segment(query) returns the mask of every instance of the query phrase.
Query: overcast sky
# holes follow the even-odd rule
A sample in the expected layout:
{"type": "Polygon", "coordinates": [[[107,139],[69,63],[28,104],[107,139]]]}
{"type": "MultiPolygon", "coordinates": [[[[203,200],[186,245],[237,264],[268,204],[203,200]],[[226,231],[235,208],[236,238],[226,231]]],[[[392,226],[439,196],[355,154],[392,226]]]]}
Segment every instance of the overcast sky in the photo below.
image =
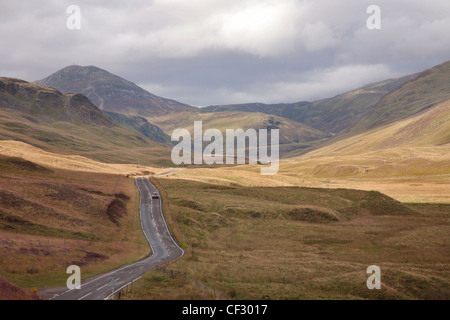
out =
{"type": "Polygon", "coordinates": [[[16,77],[29,81],[41,79],[68,65],[94,65],[132,81],[155,94],[197,106],[252,102],[274,103],[312,100],[329,97],[372,82],[417,72],[450,59],[450,0],[444,0],[255,0],[186,0],[120,1],[116,0],[82,1],[71,0],[35,1],[0,0],[0,76],[16,77]],[[368,5],[378,5],[381,10],[381,30],[369,30],[366,25],[368,5]],[[77,5],[81,10],[81,30],[69,30],[66,23],[69,16],[66,12],[68,5],[77,5]]]}

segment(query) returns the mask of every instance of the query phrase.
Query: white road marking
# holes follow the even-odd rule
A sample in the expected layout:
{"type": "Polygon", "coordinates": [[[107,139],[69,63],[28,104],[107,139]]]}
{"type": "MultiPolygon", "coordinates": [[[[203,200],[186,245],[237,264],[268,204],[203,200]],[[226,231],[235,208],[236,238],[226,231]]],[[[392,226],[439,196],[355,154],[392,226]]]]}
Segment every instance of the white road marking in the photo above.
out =
{"type": "Polygon", "coordinates": [[[97,291],[102,289],[106,287],[107,286],[109,285],[107,284],[95,290],[97,291]]]}
{"type": "Polygon", "coordinates": [[[78,299],[79,300],[81,300],[86,297],[92,294],[94,292],[91,292],[86,295],[78,299]]]}
{"type": "MultiPolygon", "coordinates": [[[[136,178],[136,184],[141,194],[139,207],[140,211],[140,220],[143,231],[152,252],[152,256],[142,261],[148,262],[147,266],[152,268],[156,266],[166,257],[162,257],[155,259],[155,251],[144,227],[144,222],[146,221],[151,223],[156,234],[156,236],[160,241],[164,250],[169,256],[172,251],[168,249],[164,240],[172,240],[171,242],[177,246],[181,251],[181,257],[186,253],[184,251],[173,238],[170,232],[162,210],[162,202],[160,197],[159,200],[159,212],[154,212],[154,206],[156,210],[156,201],[154,205],[151,195],[150,189],[154,190],[154,187],[149,180],[142,178],[136,178]],[[149,211],[150,219],[144,220],[146,218],[141,215],[147,211],[149,211]],[[163,225],[162,230],[158,230],[157,219],[159,224],[161,217],[163,225]],[[148,195],[150,198],[149,204],[144,204],[143,201],[148,195]],[[168,237],[164,234],[166,230],[168,237]],[[147,194],[145,194],[144,189],[146,189],[147,194]],[[140,187],[143,189],[141,193],[140,187]]],[[[83,286],[97,281],[106,277],[110,277],[119,272],[131,267],[136,267],[136,265],[129,265],[109,272],[83,284],[83,286]]],[[[92,291],[77,300],[81,300],[91,295],[95,291],[92,291]]],[[[141,276],[124,285],[125,286],[136,281],[142,277],[141,276]]],[[[73,290],[68,290],[60,295],[60,296],[73,291],[73,290]]],[[[105,285],[95,290],[98,291],[109,285],[105,285]]],[[[144,269],[144,266],[140,266],[139,270],[144,269]]],[[[120,278],[115,279],[117,282],[120,278]]],[[[54,298],[58,297],[57,294],[54,298]]],[[[133,274],[131,270],[130,274],[133,274]]],[[[116,293],[119,290],[115,290],[116,293]]]]}

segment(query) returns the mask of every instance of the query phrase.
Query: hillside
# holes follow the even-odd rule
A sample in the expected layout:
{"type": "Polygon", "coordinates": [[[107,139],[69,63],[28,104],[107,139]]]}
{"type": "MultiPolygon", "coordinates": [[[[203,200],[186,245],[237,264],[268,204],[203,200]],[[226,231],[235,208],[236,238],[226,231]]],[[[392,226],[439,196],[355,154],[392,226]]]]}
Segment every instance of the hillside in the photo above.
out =
{"type": "Polygon", "coordinates": [[[413,78],[385,96],[372,108],[352,127],[346,132],[346,136],[363,132],[370,129],[400,120],[419,113],[450,99],[450,60],[444,63],[422,72],[417,75],[413,78]]]}
{"type": "Polygon", "coordinates": [[[12,283],[8,281],[1,278],[0,279],[0,300],[35,300],[39,299],[37,295],[32,293],[31,290],[27,290],[23,288],[19,287],[12,283]]]}
{"type": "Polygon", "coordinates": [[[153,141],[164,144],[171,144],[171,137],[163,132],[159,127],[155,125],[148,122],[145,118],[138,116],[133,116],[111,112],[103,111],[108,117],[130,129],[139,133],[153,141]]]}
{"type": "Polygon", "coordinates": [[[303,123],[322,131],[329,133],[336,133],[350,126],[363,114],[377,103],[384,96],[414,76],[406,76],[401,78],[388,80],[370,84],[359,89],[338,95],[334,97],[311,102],[306,101],[289,104],[269,104],[255,103],[206,107],[202,110],[206,112],[242,111],[249,112],[258,112],[276,115],[303,123]]]}
{"type": "Polygon", "coordinates": [[[312,152],[304,157],[329,156],[355,155],[384,150],[398,148],[408,148],[412,149],[426,147],[448,148],[450,152],[450,99],[444,102],[431,108],[424,112],[400,121],[379,127],[337,142],[312,152]]]}
{"type": "Polygon", "coordinates": [[[212,128],[218,129],[224,133],[226,129],[234,128],[246,130],[250,128],[257,129],[280,129],[280,143],[283,148],[307,148],[330,136],[325,133],[298,122],[277,116],[262,113],[233,111],[234,112],[211,112],[197,111],[195,112],[183,112],[155,118],[148,118],[149,122],[156,123],[165,132],[170,135],[173,130],[180,128],[187,128],[192,134],[193,130],[194,121],[202,121],[204,130],[212,128]]]}
{"type": "MultiPolygon", "coordinates": [[[[341,140],[297,158],[293,158],[291,162],[283,168],[288,171],[299,169],[309,171],[308,175],[318,178],[351,179],[357,178],[363,180],[385,178],[414,179],[422,183],[415,186],[421,186],[423,181],[429,180],[442,181],[444,189],[446,184],[444,183],[450,173],[450,100],[440,104],[421,114],[390,124],[341,140]]],[[[448,194],[443,194],[439,197],[444,201],[448,201],[448,194]]]]}
{"type": "Polygon", "coordinates": [[[52,153],[20,141],[4,140],[0,140],[0,155],[15,158],[20,158],[33,163],[50,168],[87,172],[128,175],[141,175],[151,173],[162,173],[168,170],[160,167],[144,166],[137,164],[110,164],[93,160],[89,158],[77,155],[67,155],[52,153]]]}
{"type": "MultiPolygon", "coordinates": [[[[306,299],[447,299],[450,295],[446,253],[450,247],[448,215],[449,204],[433,213],[434,206],[416,206],[400,203],[380,193],[343,189],[332,190],[291,187],[245,187],[234,184],[226,186],[209,183],[162,178],[160,182],[168,194],[171,212],[187,242],[192,247],[191,255],[170,264],[168,269],[189,273],[189,276],[215,289],[210,298],[247,299],[299,300],[306,299]],[[367,290],[365,269],[375,261],[382,269],[382,290],[367,290]]],[[[169,297],[176,299],[194,299],[198,298],[181,279],[171,280],[169,275],[160,272],[146,275],[133,289],[130,299],[155,299],[169,297]]]]}
{"type": "Polygon", "coordinates": [[[0,140],[12,140],[21,141],[55,153],[82,155],[97,160],[112,163],[170,164],[170,149],[147,138],[117,123],[105,115],[82,94],[64,94],[55,89],[16,79],[6,78],[0,78],[0,140]]]}
{"type": "Polygon", "coordinates": [[[280,128],[281,153],[285,154],[294,150],[302,151],[320,142],[330,135],[292,120],[273,115],[263,115],[263,113],[237,112],[207,112],[173,101],[154,96],[130,82],[101,69],[91,66],[87,67],[71,66],[61,70],[46,78],[36,82],[56,88],[64,92],[80,92],[86,95],[97,105],[101,108],[106,115],[130,129],[142,134],[152,140],[164,144],[171,143],[170,136],[174,129],[181,128],[192,129],[194,121],[202,120],[205,128],[215,128],[223,131],[228,128],[242,129],[255,128],[280,128]]]}
{"type": "Polygon", "coordinates": [[[117,125],[108,118],[103,115],[101,111],[92,104],[89,99],[81,94],[63,94],[57,90],[52,88],[41,86],[18,79],[6,78],[0,78],[0,106],[2,110],[14,110],[28,115],[36,121],[48,121],[70,122],[74,124],[87,125],[97,125],[105,127],[113,127],[117,125]]]}
{"type": "Polygon", "coordinates": [[[55,88],[62,92],[81,93],[88,97],[94,104],[104,111],[123,113],[132,115],[151,116],[168,114],[174,112],[190,110],[195,108],[178,102],[173,100],[163,98],[150,93],[133,83],[94,66],[79,66],[73,65],[62,69],[43,79],[35,82],[39,84],[55,88]]]}
{"type": "Polygon", "coordinates": [[[47,167],[20,158],[0,155],[0,279],[0,296],[11,297],[11,291],[16,291],[12,285],[4,290],[5,283],[2,278],[22,287],[31,288],[41,288],[45,286],[64,286],[67,278],[66,270],[69,265],[75,264],[81,267],[83,277],[113,269],[129,261],[135,261],[148,253],[147,244],[140,228],[137,209],[139,198],[133,179],[128,179],[123,175],[63,170],[53,167],[47,167]]]}
{"type": "Polygon", "coordinates": [[[379,191],[403,202],[424,202],[450,203],[449,189],[450,163],[450,100],[449,100],[422,113],[345,139],[340,140],[300,156],[281,160],[278,174],[269,178],[260,175],[260,166],[251,165],[210,169],[206,168],[195,168],[176,173],[169,177],[224,185],[260,186],[269,187],[296,186],[322,188],[343,188],[379,191]]]}
{"type": "Polygon", "coordinates": [[[414,116],[389,124],[343,139],[299,157],[293,158],[280,166],[282,175],[291,179],[294,173],[298,178],[297,183],[305,183],[327,187],[344,187],[368,190],[377,190],[403,201],[449,203],[450,149],[450,100],[447,101],[414,116]]]}

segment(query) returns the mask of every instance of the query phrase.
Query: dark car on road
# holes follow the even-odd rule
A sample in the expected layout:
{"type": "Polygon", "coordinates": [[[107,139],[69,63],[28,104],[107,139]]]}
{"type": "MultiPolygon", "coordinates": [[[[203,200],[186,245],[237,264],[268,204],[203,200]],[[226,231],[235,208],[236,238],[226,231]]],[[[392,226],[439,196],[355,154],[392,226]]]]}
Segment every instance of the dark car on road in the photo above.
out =
{"type": "Polygon", "coordinates": [[[160,196],[159,196],[158,192],[153,192],[152,197],[154,199],[159,199],[160,196]]]}

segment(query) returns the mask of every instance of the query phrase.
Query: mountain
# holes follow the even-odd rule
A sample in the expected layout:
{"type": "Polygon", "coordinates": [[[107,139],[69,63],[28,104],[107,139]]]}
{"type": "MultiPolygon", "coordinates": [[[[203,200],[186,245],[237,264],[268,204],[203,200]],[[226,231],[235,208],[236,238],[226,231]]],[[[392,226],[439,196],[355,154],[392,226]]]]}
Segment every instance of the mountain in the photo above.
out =
{"type": "Polygon", "coordinates": [[[387,94],[395,89],[413,77],[415,75],[409,75],[396,79],[391,79],[370,84],[355,90],[335,96],[335,97],[320,100],[313,102],[303,116],[306,119],[305,122],[317,129],[328,132],[337,133],[347,128],[357,121],[362,114],[369,110],[381,99],[387,94]]]}
{"type": "Polygon", "coordinates": [[[445,190],[445,185],[448,185],[448,174],[450,170],[450,99],[420,114],[389,124],[337,141],[332,144],[292,159],[290,163],[281,167],[287,172],[295,172],[306,179],[307,176],[314,179],[333,179],[334,183],[340,179],[354,179],[350,182],[356,187],[371,185],[371,188],[378,188],[384,183],[385,192],[393,194],[403,194],[398,188],[410,188],[410,196],[402,195],[403,199],[427,198],[427,194],[435,192],[433,199],[438,202],[443,201],[449,201],[445,191],[439,192],[439,189],[445,190]]]}
{"type": "Polygon", "coordinates": [[[385,97],[352,128],[330,139],[318,149],[293,159],[289,165],[291,170],[298,172],[305,170],[314,178],[326,178],[330,179],[355,178],[367,181],[380,178],[395,177],[410,181],[415,177],[421,176],[421,183],[446,183],[450,169],[450,94],[448,94],[448,72],[449,62],[431,69],[422,73],[385,97]]]}
{"type": "Polygon", "coordinates": [[[450,60],[444,63],[422,72],[382,98],[379,102],[367,111],[357,123],[349,129],[347,135],[363,132],[369,129],[377,127],[397,121],[419,113],[450,99],[450,60]]]}
{"type": "Polygon", "coordinates": [[[412,78],[413,75],[388,80],[370,84],[356,90],[341,94],[334,97],[311,102],[306,101],[288,104],[271,104],[253,103],[233,105],[211,106],[201,109],[205,112],[244,111],[247,112],[259,112],[276,115],[303,123],[316,129],[329,133],[337,133],[352,125],[363,114],[377,103],[384,96],[412,78]]]}
{"type": "Polygon", "coordinates": [[[170,136],[166,134],[157,126],[148,122],[145,118],[138,116],[133,116],[111,112],[103,111],[108,117],[130,129],[139,133],[145,136],[151,140],[157,142],[164,144],[172,144],[170,136]]]}
{"type": "Polygon", "coordinates": [[[131,82],[97,67],[93,66],[82,66],[72,65],[54,73],[46,78],[35,82],[35,83],[54,88],[62,92],[81,93],[86,96],[97,106],[102,110],[105,111],[150,117],[157,115],[163,115],[175,112],[197,109],[173,100],[163,98],[150,93],[131,82]]]}
{"type": "Polygon", "coordinates": [[[143,136],[117,123],[105,115],[86,97],[80,93],[74,94],[62,93],[55,89],[17,79],[7,78],[0,78],[0,139],[21,141],[55,153],[75,154],[84,156],[107,163],[134,163],[139,162],[143,164],[170,164],[170,149],[143,136]]]}
{"type": "Polygon", "coordinates": [[[450,114],[449,73],[450,63],[446,62],[423,72],[417,75],[384,97],[364,115],[354,126],[347,129],[307,153],[284,162],[280,170],[280,175],[296,175],[304,181],[310,181],[312,185],[326,185],[343,186],[355,188],[379,190],[409,202],[448,202],[448,174],[450,170],[450,114]]]}
{"type": "Polygon", "coordinates": [[[45,121],[52,121],[70,122],[77,124],[97,125],[101,126],[110,127],[114,126],[113,121],[103,115],[101,111],[92,104],[89,99],[81,94],[64,94],[54,89],[35,85],[22,80],[9,78],[0,78],[0,105],[2,109],[9,109],[21,112],[40,120],[45,121]]]}
{"type": "Polygon", "coordinates": [[[378,127],[336,142],[330,145],[311,152],[307,155],[308,157],[325,156],[360,155],[371,152],[376,153],[382,150],[408,149],[426,150],[422,148],[442,148],[442,150],[447,150],[447,155],[450,155],[450,98],[449,100],[430,108],[423,112],[407,118],[385,125],[378,127]]]}
{"type": "Polygon", "coordinates": [[[279,129],[280,154],[283,156],[288,152],[295,150],[303,150],[312,146],[330,137],[330,135],[301,123],[274,115],[255,112],[229,111],[230,112],[206,112],[198,109],[197,111],[182,112],[154,118],[148,118],[149,121],[157,124],[164,132],[169,133],[178,128],[184,128],[193,133],[194,121],[202,121],[204,131],[208,129],[219,129],[224,135],[226,130],[231,128],[247,130],[251,128],[256,129],[279,129]]]}

